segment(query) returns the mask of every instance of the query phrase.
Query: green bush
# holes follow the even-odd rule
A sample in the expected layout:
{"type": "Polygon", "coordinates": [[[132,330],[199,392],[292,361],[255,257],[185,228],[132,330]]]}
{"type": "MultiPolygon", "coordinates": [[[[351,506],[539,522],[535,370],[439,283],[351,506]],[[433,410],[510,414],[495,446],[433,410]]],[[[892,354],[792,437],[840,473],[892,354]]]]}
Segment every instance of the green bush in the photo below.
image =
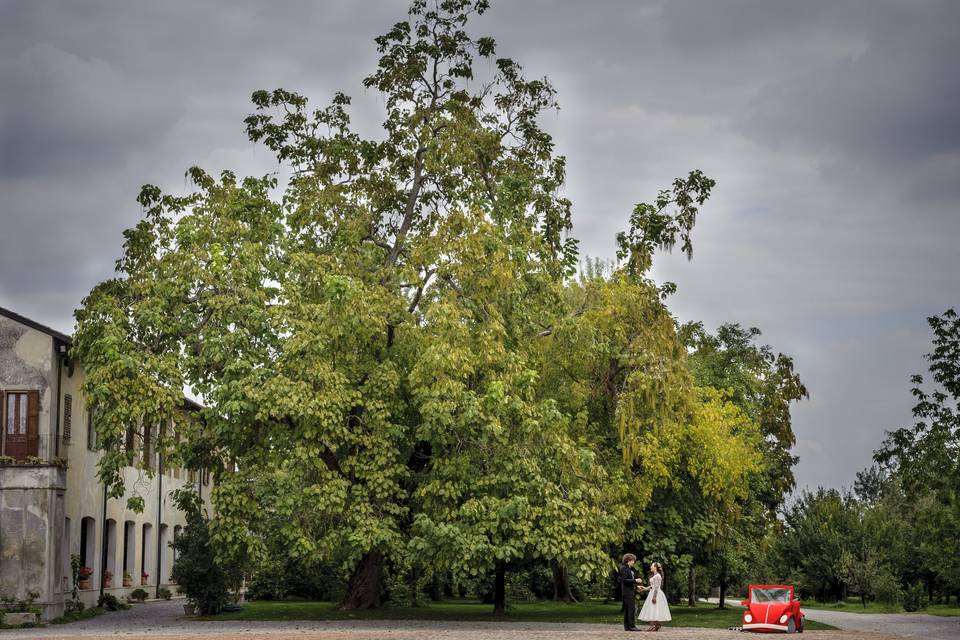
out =
{"type": "Polygon", "coordinates": [[[123,602],[115,596],[111,594],[104,594],[99,597],[97,606],[108,611],[115,611],[123,609],[128,609],[130,605],[123,602]]]}
{"type": "Polygon", "coordinates": [[[165,600],[170,600],[172,596],[172,592],[167,588],[161,587],[157,592],[159,597],[165,600]]]}
{"type": "Polygon", "coordinates": [[[900,584],[896,576],[888,572],[882,572],[876,578],[872,588],[874,598],[876,602],[890,606],[894,606],[900,602],[902,595],[900,584]]]}
{"type": "Polygon", "coordinates": [[[265,561],[255,569],[247,584],[246,597],[252,600],[280,600],[291,597],[313,600],[337,601],[343,597],[345,584],[339,575],[335,566],[323,564],[304,565],[291,559],[284,558],[265,561]]]}
{"type": "Polygon", "coordinates": [[[196,608],[198,615],[213,615],[219,613],[230,598],[230,583],[239,583],[237,576],[231,576],[215,561],[215,552],[210,541],[209,522],[202,512],[200,498],[191,490],[178,490],[174,495],[175,503],[186,515],[187,525],[173,543],[177,556],[172,572],[172,577],[178,583],[178,588],[196,608]]]}
{"type": "Polygon", "coordinates": [[[928,603],[926,591],[920,582],[915,582],[903,591],[903,607],[906,611],[911,612],[917,611],[926,608],[928,603]]]}
{"type": "Polygon", "coordinates": [[[148,596],[148,594],[145,590],[141,588],[137,588],[130,594],[130,598],[139,602],[142,602],[146,600],[148,596]]]}

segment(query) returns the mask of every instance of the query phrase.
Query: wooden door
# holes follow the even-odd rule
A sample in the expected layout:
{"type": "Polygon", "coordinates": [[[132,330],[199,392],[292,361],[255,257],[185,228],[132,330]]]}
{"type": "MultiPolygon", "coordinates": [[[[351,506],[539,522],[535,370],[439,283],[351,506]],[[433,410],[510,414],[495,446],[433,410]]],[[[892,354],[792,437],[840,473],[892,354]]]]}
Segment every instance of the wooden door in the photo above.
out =
{"type": "Polygon", "coordinates": [[[37,456],[39,452],[39,391],[26,391],[24,392],[7,392],[4,399],[5,403],[5,430],[4,453],[22,462],[31,456],[37,456]]]}

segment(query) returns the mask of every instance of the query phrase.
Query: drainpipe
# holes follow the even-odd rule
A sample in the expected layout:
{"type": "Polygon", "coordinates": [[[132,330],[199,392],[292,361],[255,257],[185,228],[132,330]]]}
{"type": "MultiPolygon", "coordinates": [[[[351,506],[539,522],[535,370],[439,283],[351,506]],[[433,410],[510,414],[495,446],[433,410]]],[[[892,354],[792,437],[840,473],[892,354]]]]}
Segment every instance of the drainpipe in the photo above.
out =
{"type": "Polygon", "coordinates": [[[101,568],[99,583],[99,595],[104,596],[104,571],[106,570],[107,556],[108,551],[107,547],[108,543],[107,536],[107,486],[105,482],[103,488],[101,529],[102,541],[101,568]]]}
{"type": "Polygon", "coordinates": [[[158,481],[157,508],[157,518],[156,522],[157,540],[156,565],[156,585],[155,598],[160,598],[162,560],[161,559],[162,545],[161,532],[163,487],[163,455],[162,451],[158,451],[158,471],[157,475],[158,481]]]}

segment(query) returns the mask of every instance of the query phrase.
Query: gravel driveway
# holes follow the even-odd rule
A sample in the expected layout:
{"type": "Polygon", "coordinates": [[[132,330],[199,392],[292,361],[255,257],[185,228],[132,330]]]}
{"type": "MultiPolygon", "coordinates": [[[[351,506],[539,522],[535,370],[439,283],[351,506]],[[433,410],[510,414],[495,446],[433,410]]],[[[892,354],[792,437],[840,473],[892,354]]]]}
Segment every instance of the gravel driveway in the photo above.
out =
{"type": "MultiPolygon", "coordinates": [[[[113,640],[118,637],[128,640],[163,640],[208,638],[214,640],[458,640],[585,640],[633,637],[615,625],[558,623],[554,624],[480,622],[372,621],[303,621],[257,622],[228,621],[206,622],[185,618],[182,614],[182,601],[159,601],[136,605],[130,610],[106,614],[86,621],[37,629],[0,631],[0,640],[54,639],[113,640]]],[[[697,640],[728,640],[745,638],[740,633],[726,630],[665,627],[656,637],[697,640]]],[[[897,640],[895,635],[852,631],[818,631],[803,634],[809,640],[897,640]]]]}
{"type": "Polygon", "coordinates": [[[926,640],[960,640],[960,617],[947,617],[922,614],[876,614],[826,610],[804,609],[804,612],[809,619],[829,624],[845,630],[869,631],[886,633],[904,637],[922,638],[926,640]]]}

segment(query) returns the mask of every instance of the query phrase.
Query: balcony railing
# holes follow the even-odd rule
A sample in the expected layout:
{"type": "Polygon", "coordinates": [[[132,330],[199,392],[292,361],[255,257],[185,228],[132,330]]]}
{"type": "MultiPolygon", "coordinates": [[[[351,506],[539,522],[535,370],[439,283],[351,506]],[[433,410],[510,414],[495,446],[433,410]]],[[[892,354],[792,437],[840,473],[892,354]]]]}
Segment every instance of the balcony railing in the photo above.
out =
{"type": "MultiPolygon", "coordinates": [[[[14,464],[59,464],[55,438],[46,434],[20,434],[4,433],[0,439],[0,455],[5,463],[9,464],[12,457],[14,464]]],[[[65,457],[65,453],[62,449],[59,455],[65,457]]]]}

